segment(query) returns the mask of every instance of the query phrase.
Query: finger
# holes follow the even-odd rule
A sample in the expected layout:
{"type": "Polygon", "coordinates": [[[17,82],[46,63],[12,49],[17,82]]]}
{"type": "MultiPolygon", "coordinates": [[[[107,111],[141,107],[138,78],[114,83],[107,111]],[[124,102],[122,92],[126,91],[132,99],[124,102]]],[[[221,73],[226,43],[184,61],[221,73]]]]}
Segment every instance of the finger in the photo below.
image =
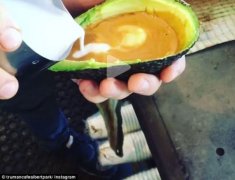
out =
{"type": "Polygon", "coordinates": [[[79,89],[83,96],[89,101],[95,103],[100,103],[106,100],[107,100],[107,98],[102,96],[100,93],[99,88],[99,86],[94,82],[90,80],[78,80],[75,82],[79,85],[79,89]]]}
{"type": "Polygon", "coordinates": [[[15,29],[11,27],[8,27],[6,28],[2,31],[0,33],[0,49],[4,51],[8,51],[7,52],[16,50],[20,45],[22,41],[22,39],[20,33],[21,32],[19,32],[15,29]]]}
{"type": "Polygon", "coordinates": [[[160,80],[155,76],[150,74],[138,73],[139,74],[135,74],[130,77],[128,83],[128,89],[132,92],[137,93],[143,95],[151,95],[155,93],[159,88],[161,84],[161,80],[160,80]]]}
{"type": "Polygon", "coordinates": [[[100,92],[103,97],[105,97],[119,100],[125,98],[131,94],[127,87],[127,85],[125,83],[114,78],[106,78],[108,79],[104,79],[100,84],[100,92]]]}
{"type": "Polygon", "coordinates": [[[7,99],[11,98],[17,93],[19,85],[17,79],[13,76],[9,74],[2,69],[0,67],[0,99],[7,99]]]}
{"type": "Polygon", "coordinates": [[[176,78],[185,70],[186,64],[185,56],[183,56],[183,57],[174,62],[172,65],[166,68],[161,72],[160,77],[161,80],[166,83],[170,82],[176,78]]]}
{"type": "Polygon", "coordinates": [[[10,19],[8,14],[6,12],[1,5],[0,10],[0,23],[0,50],[7,51],[13,51],[17,49],[20,45],[22,41],[22,38],[21,33],[18,26],[10,19]]]}

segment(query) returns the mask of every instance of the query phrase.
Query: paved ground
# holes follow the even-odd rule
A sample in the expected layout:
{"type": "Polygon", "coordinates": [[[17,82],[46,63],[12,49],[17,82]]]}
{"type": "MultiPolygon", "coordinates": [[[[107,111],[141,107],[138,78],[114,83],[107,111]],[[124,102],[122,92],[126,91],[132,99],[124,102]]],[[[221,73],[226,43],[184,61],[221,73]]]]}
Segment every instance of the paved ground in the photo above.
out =
{"type": "Polygon", "coordinates": [[[163,86],[157,94],[156,97],[160,112],[165,122],[178,151],[190,174],[190,179],[201,180],[231,180],[235,179],[235,118],[235,41],[234,41],[205,50],[190,56],[187,59],[188,61],[185,73],[173,83],[163,86]]]}

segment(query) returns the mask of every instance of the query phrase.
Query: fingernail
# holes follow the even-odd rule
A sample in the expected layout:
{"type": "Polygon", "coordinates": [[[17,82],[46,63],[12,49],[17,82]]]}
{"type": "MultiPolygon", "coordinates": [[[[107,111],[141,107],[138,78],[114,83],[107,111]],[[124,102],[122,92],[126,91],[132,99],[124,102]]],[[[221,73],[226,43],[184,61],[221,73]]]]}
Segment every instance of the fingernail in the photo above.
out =
{"type": "Polygon", "coordinates": [[[16,82],[12,81],[10,81],[3,85],[2,86],[0,89],[0,98],[6,99],[4,98],[10,98],[15,95],[15,94],[17,91],[17,86],[16,82]]]}
{"type": "Polygon", "coordinates": [[[2,47],[8,50],[13,50],[20,46],[22,39],[20,32],[13,28],[7,28],[1,33],[0,38],[0,40],[2,47]]]}
{"type": "Polygon", "coordinates": [[[77,79],[71,79],[72,82],[77,83],[77,79]]]}
{"type": "Polygon", "coordinates": [[[80,79],[71,79],[71,81],[77,84],[78,86],[79,84],[82,80],[80,79]]]}
{"type": "Polygon", "coordinates": [[[149,82],[146,80],[142,80],[139,86],[139,88],[138,86],[136,90],[138,93],[142,93],[148,90],[150,86],[149,82]]]}

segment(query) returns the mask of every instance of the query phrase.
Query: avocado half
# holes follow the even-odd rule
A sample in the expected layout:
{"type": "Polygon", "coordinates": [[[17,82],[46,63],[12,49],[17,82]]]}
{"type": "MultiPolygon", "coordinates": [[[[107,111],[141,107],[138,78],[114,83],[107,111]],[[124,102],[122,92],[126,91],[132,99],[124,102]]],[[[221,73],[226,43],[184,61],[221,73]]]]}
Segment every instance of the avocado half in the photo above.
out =
{"type": "Polygon", "coordinates": [[[175,54],[165,57],[149,60],[148,61],[139,59],[138,58],[124,61],[119,60],[111,63],[99,62],[95,61],[95,59],[89,59],[81,61],[76,61],[67,59],[59,62],[49,68],[49,70],[56,72],[69,72],[73,76],[77,78],[90,79],[98,81],[108,77],[115,77],[121,80],[127,80],[130,75],[137,73],[143,73],[158,74],[163,69],[182,56],[187,53],[197,40],[199,36],[199,23],[197,17],[189,5],[183,1],[177,0],[106,0],[105,2],[89,10],[75,19],[81,26],[85,28],[89,25],[101,22],[102,20],[124,14],[144,11],[148,13],[155,13],[159,17],[166,21],[175,31],[180,40],[179,44],[182,49],[175,54]]]}

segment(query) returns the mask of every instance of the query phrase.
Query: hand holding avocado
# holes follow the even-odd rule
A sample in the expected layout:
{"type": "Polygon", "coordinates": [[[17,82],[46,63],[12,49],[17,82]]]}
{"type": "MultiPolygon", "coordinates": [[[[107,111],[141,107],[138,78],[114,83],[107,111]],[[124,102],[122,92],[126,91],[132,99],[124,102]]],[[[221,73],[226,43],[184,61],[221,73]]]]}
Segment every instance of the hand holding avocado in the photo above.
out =
{"type": "MultiPolygon", "coordinates": [[[[107,78],[102,80],[100,84],[97,84],[97,81],[85,80],[76,80],[77,84],[79,84],[79,88],[84,97],[90,101],[95,103],[99,103],[104,101],[110,98],[118,99],[122,99],[128,96],[132,93],[137,93],[143,95],[151,95],[157,91],[160,86],[162,82],[169,82],[173,80],[177,77],[184,71],[185,67],[185,57],[182,57],[181,60],[176,61],[170,66],[163,70],[158,77],[153,75],[142,73],[138,73],[131,76],[130,77],[127,83],[125,83],[114,78],[107,78]]],[[[105,24],[106,28],[104,33],[107,37],[110,30],[107,26],[107,24],[105,24]]],[[[83,59],[89,59],[88,57],[83,59]]],[[[89,33],[93,35],[90,31],[89,33]]],[[[115,57],[117,56],[111,54],[115,57]]],[[[133,57],[129,58],[132,59],[133,57]]],[[[119,37],[121,36],[116,36],[119,37]]],[[[129,53],[132,54],[134,53],[129,53]]]]}
{"type": "Polygon", "coordinates": [[[79,88],[84,97],[90,101],[95,103],[99,103],[104,101],[110,98],[118,99],[122,99],[128,96],[132,93],[137,93],[143,95],[151,95],[156,92],[163,82],[167,83],[172,81],[180,75],[184,71],[186,64],[184,55],[182,58],[176,61],[170,66],[164,69],[161,73],[159,78],[156,76],[148,74],[140,73],[135,74],[130,77],[127,84],[114,78],[110,78],[104,79],[98,86],[94,81],[88,80],[76,80],[77,84],[79,84],[79,88]]]}

